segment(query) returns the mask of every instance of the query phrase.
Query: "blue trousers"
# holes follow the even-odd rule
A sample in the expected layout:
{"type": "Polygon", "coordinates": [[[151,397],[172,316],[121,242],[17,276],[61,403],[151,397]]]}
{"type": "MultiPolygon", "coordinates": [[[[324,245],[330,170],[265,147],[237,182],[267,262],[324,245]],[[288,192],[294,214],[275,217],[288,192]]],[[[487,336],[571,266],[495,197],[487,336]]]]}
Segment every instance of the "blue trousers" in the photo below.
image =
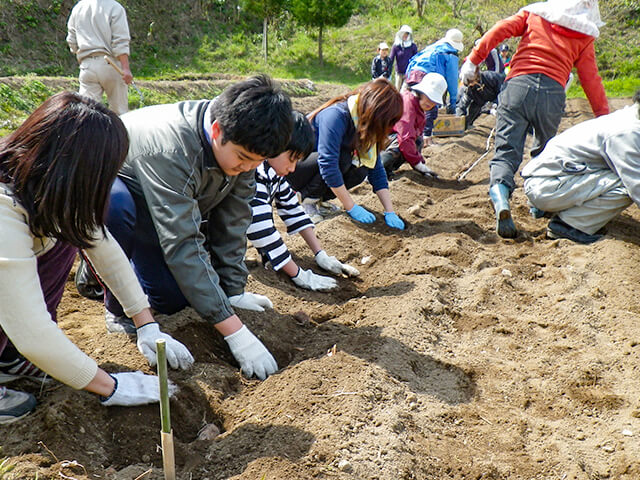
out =
{"type": "Polygon", "coordinates": [[[495,147],[495,154],[490,163],[490,186],[501,183],[508,186],[510,193],[515,189],[514,177],[522,161],[527,133],[533,128],[535,140],[531,153],[532,157],[537,155],[543,150],[547,143],[557,132],[565,106],[565,95],[564,86],[543,74],[528,74],[509,79],[499,96],[496,124],[495,147]]]}
{"type": "MultiPolygon", "coordinates": [[[[160,313],[171,314],[181,310],[189,305],[165,261],[155,228],[144,198],[133,195],[121,179],[117,178],[112,187],[111,191],[106,223],[109,230],[121,246],[131,263],[144,291],[147,295],[152,308],[160,313]]],[[[108,310],[116,315],[124,315],[123,309],[111,292],[107,291],[105,297],[105,305],[108,310]]]]}

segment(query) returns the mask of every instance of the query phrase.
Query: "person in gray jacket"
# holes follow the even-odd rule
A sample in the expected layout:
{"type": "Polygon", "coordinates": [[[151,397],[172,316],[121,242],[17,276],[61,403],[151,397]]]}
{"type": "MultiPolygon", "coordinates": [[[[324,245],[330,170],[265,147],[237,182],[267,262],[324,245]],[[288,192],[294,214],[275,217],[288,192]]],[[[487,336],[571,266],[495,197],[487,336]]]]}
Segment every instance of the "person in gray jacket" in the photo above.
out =
{"type": "MultiPolygon", "coordinates": [[[[254,169],[267,157],[276,157],[286,149],[293,129],[292,109],[289,97],[267,76],[259,75],[230,86],[213,100],[189,101],[143,108],[121,116],[130,137],[128,156],[112,188],[106,225],[130,259],[152,307],[160,313],[172,314],[190,305],[222,334],[245,375],[263,379],[277,370],[277,364],[268,350],[243,324],[232,307],[261,311],[272,306],[269,298],[244,291],[248,273],[243,259],[246,248],[246,231],[252,220],[250,203],[255,193],[254,169]]],[[[107,290],[105,297],[107,326],[110,331],[130,331],[130,325],[115,297],[107,290]]]]}
{"type": "Polygon", "coordinates": [[[601,238],[596,232],[634,202],[640,206],[640,89],[634,96],[634,105],[576,125],[550,140],[543,151],[526,165],[522,172],[525,193],[533,207],[530,211],[534,217],[544,216],[547,211],[554,214],[548,225],[547,235],[551,238],[566,238],[579,243],[589,244],[601,238]]]}

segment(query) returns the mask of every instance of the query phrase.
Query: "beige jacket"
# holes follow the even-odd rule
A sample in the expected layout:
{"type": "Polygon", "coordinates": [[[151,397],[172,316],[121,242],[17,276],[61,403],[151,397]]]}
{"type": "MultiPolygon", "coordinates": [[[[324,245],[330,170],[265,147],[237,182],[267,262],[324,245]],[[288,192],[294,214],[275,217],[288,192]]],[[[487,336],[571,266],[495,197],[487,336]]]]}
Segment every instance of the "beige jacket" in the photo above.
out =
{"type": "MultiPolygon", "coordinates": [[[[98,368],[96,362],[76,347],[51,318],[47,310],[37,271],[37,258],[51,249],[55,245],[56,239],[36,237],[29,229],[26,211],[15,199],[9,186],[0,182],[0,326],[20,353],[39,368],[58,380],[77,389],[84,388],[94,377],[98,368]]],[[[94,267],[106,284],[123,306],[127,315],[132,316],[150,305],[124,253],[113,237],[109,234],[85,252],[94,267]]]]}
{"type": "Polygon", "coordinates": [[[107,54],[115,58],[124,54],[129,55],[130,36],[125,9],[116,0],[81,0],[73,8],[68,21],[68,34],[66,40],[72,53],[76,55],[79,63],[88,56],[96,54],[107,54]]]}

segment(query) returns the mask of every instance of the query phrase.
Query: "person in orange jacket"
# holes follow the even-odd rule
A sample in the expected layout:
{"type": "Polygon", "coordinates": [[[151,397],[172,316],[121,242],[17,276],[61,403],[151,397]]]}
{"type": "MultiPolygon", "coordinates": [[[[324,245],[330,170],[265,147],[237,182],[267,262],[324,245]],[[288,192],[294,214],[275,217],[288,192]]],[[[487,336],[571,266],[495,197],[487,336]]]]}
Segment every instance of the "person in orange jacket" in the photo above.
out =
{"type": "Polygon", "coordinates": [[[498,22],[482,37],[461,68],[460,79],[465,83],[476,75],[477,67],[491,50],[507,38],[522,37],[510,64],[511,68],[499,98],[496,123],[495,154],[490,163],[490,196],[496,213],[496,232],[503,238],[513,238],[518,234],[510,212],[509,199],[515,187],[514,177],[522,161],[527,132],[533,127],[535,142],[531,152],[532,157],[540,153],[548,141],[556,134],[565,106],[565,85],[571,71],[575,65],[581,83],[595,116],[609,114],[608,103],[595,58],[594,41],[599,35],[599,28],[605,24],[601,21],[597,0],[549,0],[528,5],[512,16],[498,22]]]}

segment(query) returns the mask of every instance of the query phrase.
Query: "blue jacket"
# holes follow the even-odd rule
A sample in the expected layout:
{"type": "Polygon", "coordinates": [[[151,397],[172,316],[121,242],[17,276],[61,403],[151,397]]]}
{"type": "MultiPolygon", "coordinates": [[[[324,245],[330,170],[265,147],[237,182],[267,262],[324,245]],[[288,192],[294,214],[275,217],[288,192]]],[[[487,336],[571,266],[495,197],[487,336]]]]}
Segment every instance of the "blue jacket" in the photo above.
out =
{"type": "MultiPolygon", "coordinates": [[[[325,183],[332,188],[336,188],[345,184],[339,166],[341,156],[352,157],[354,149],[356,130],[345,100],[330,106],[319,112],[311,122],[315,135],[315,149],[318,153],[318,162],[320,173],[325,183]]],[[[385,170],[378,155],[375,167],[368,170],[368,179],[373,188],[374,192],[388,187],[388,182],[385,170]]]]}
{"type": "Polygon", "coordinates": [[[447,42],[439,41],[426,47],[420,52],[413,56],[409,62],[406,73],[408,77],[412,70],[419,70],[428,73],[439,73],[446,79],[450,101],[450,105],[455,108],[457,98],[458,82],[458,51],[447,42]]]}

